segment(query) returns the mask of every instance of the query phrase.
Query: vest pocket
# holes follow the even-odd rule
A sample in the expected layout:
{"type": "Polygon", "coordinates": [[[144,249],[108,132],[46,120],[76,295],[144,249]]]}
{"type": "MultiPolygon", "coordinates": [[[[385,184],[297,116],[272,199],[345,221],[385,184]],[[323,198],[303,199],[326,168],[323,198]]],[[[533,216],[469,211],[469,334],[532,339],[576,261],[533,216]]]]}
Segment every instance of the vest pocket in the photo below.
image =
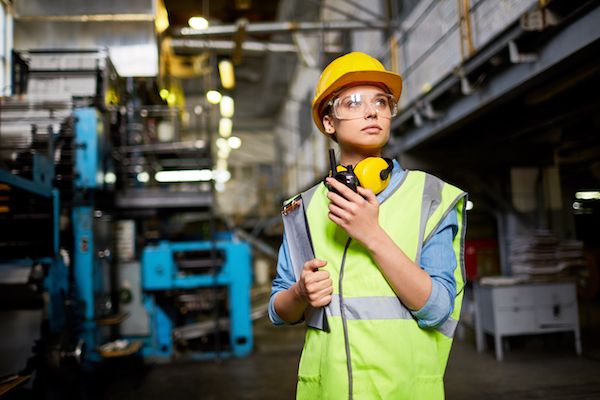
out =
{"type": "Polygon", "coordinates": [[[322,341],[317,330],[311,328],[307,328],[304,346],[299,364],[298,375],[299,384],[301,382],[312,383],[316,383],[320,382],[321,374],[322,342],[322,341]]]}
{"type": "Polygon", "coordinates": [[[309,341],[310,332],[314,330],[308,327],[305,343],[299,363],[296,400],[316,400],[322,398],[321,377],[321,350],[322,344],[318,337],[309,341]]]}
{"type": "Polygon", "coordinates": [[[414,390],[412,398],[415,399],[440,400],[444,399],[444,394],[443,377],[440,375],[422,375],[416,377],[415,381],[414,390]]]}

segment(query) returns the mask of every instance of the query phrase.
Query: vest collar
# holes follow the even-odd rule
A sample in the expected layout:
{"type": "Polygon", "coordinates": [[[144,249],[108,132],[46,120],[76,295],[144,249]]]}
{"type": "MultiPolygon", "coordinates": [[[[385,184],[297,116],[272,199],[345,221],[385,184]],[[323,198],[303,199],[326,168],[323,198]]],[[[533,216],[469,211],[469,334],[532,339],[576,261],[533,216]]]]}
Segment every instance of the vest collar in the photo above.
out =
{"type": "Polygon", "coordinates": [[[405,180],[408,173],[408,171],[403,169],[400,165],[397,160],[393,159],[393,167],[391,175],[390,182],[386,188],[380,193],[376,197],[380,204],[390,197],[402,184],[405,180]]]}

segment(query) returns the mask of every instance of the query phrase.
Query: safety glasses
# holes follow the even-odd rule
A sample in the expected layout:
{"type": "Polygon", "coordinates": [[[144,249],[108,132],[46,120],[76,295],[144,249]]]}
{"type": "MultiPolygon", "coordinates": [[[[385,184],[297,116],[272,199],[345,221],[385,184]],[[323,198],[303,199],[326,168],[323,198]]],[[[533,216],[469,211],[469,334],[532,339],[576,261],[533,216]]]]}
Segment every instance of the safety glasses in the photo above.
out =
{"type": "Polygon", "coordinates": [[[356,119],[364,117],[369,112],[375,112],[380,117],[387,118],[391,118],[397,115],[398,108],[397,103],[391,94],[383,93],[376,94],[357,92],[346,96],[333,99],[330,103],[334,117],[341,120],[356,119]]]}

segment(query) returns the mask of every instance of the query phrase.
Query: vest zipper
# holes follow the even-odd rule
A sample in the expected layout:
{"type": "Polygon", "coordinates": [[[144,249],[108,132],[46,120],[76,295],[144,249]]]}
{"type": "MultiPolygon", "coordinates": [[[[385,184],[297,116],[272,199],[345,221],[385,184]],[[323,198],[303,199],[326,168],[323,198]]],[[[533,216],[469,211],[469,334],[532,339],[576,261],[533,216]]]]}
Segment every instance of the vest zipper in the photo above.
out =
{"type": "Polygon", "coordinates": [[[345,347],[347,363],[348,379],[349,400],[353,400],[353,385],[352,372],[351,355],[350,351],[348,334],[347,321],[345,313],[344,301],[343,292],[343,278],[345,263],[347,252],[351,242],[352,238],[349,237],[345,245],[340,267],[339,286],[340,308],[344,338],[345,347]]]}

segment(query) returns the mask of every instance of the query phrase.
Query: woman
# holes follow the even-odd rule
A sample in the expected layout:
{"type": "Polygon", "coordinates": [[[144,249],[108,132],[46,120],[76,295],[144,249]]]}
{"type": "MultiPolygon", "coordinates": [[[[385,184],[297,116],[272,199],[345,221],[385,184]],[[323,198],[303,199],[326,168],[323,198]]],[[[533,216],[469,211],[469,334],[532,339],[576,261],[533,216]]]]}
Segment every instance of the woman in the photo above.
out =
{"type": "Polygon", "coordinates": [[[339,145],[342,169],[355,171],[359,182],[376,182],[353,190],[331,176],[287,204],[283,212],[286,231],[280,253],[269,309],[270,318],[275,324],[296,323],[306,317],[308,327],[298,373],[297,399],[426,399],[443,398],[443,376],[461,306],[463,281],[462,264],[466,193],[424,172],[403,170],[395,160],[381,160],[382,150],[390,136],[391,119],[395,116],[402,86],[401,76],[386,70],[380,62],[363,53],[353,52],[336,59],[325,68],[320,78],[312,105],[314,121],[320,130],[339,145]],[[325,323],[313,323],[316,309],[324,311],[325,323]],[[302,228],[310,241],[298,249],[302,228]],[[289,218],[297,213],[304,213],[303,218],[289,218]],[[302,259],[297,254],[311,254],[302,259]]]}

